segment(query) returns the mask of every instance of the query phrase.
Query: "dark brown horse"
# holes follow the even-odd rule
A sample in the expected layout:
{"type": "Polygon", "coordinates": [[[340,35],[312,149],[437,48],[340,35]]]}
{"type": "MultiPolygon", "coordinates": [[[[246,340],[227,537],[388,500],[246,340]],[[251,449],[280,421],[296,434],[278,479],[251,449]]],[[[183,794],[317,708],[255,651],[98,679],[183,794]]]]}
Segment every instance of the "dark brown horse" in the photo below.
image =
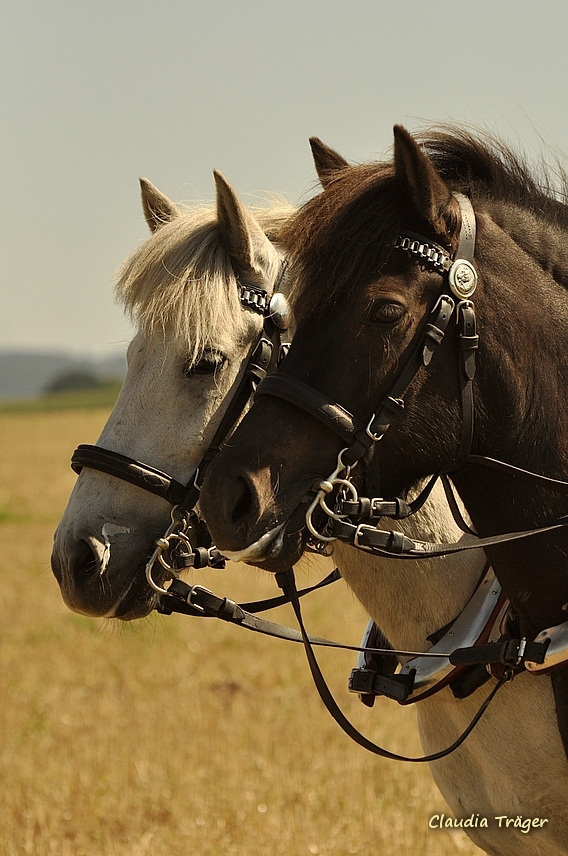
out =
{"type": "MultiPolygon", "coordinates": [[[[558,488],[490,469],[466,457],[468,452],[493,458],[557,479],[568,479],[568,407],[565,393],[568,373],[568,209],[546,185],[541,186],[519,159],[498,144],[481,141],[461,132],[434,133],[417,142],[404,129],[396,127],[393,162],[350,167],[330,156],[325,191],[305,205],[292,221],[287,234],[296,278],[295,311],[299,329],[281,372],[324,395],[323,401],[338,403],[364,426],[383,406],[423,338],[445,281],[429,258],[406,252],[400,236],[418,236],[420,245],[435,246],[450,259],[458,247],[463,219],[456,193],[466,195],[472,202],[477,224],[475,263],[479,280],[474,299],[480,340],[473,388],[475,417],[471,444],[464,440],[464,374],[457,359],[459,329],[452,319],[433,359],[416,372],[404,394],[404,408],[391,405],[390,428],[359,460],[352,479],[365,496],[404,497],[421,478],[447,469],[480,535],[487,536],[546,525],[568,513],[568,496],[558,488]]],[[[340,432],[281,392],[259,396],[228,445],[209,469],[202,491],[201,506],[216,544],[224,552],[275,572],[295,563],[306,543],[305,517],[313,486],[333,472],[339,451],[347,445],[340,432]]],[[[502,585],[513,602],[521,632],[529,638],[565,620],[568,607],[568,530],[562,529],[487,549],[502,585]]],[[[553,675],[562,734],[566,743],[567,671],[553,675]]]]}

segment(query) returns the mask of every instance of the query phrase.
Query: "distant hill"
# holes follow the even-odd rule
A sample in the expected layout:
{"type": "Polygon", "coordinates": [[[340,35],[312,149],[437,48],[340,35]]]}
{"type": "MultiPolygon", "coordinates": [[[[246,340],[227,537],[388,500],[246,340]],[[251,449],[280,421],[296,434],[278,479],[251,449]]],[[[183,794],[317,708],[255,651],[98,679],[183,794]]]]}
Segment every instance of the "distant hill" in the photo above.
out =
{"type": "Polygon", "coordinates": [[[30,398],[41,394],[45,389],[57,376],[69,371],[84,371],[91,372],[102,379],[122,379],[126,371],[126,363],[125,354],[118,352],[114,355],[99,359],[89,356],[73,356],[63,352],[45,351],[33,351],[0,350],[0,399],[30,398]]]}

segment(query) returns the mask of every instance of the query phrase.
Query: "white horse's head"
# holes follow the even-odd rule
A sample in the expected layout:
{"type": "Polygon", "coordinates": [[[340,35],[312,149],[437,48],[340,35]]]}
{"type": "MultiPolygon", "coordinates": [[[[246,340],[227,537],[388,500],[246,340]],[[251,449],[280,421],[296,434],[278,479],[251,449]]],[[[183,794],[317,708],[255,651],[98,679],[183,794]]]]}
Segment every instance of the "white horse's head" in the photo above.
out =
{"type": "MultiPolygon", "coordinates": [[[[283,204],[253,212],[240,202],[229,182],[216,172],[217,206],[181,209],[146,180],[141,180],[143,209],[152,234],[126,261],[118,273],[117,297],[136,321],[138,332],[128,348],[128,369],[121,393],[96,445],[162,469],[183,485],[189,483],[224,414],[231,392],[238,383],[248,355],[261,330],[264,318],[241,304],[239,285],[259,287],[271,293],[280,274],[282,250],[278,245],[278,233],[294,209],[283,204]]],[[[171,505],[161,498],[103,472],[86,467],[81,472],[55,536],[51,565],[68,607],[85,614],[129,619],[143,616],[153,608],[156,596],[145,580],[144,567],[156,539],[170,523],[171,505]]]]}

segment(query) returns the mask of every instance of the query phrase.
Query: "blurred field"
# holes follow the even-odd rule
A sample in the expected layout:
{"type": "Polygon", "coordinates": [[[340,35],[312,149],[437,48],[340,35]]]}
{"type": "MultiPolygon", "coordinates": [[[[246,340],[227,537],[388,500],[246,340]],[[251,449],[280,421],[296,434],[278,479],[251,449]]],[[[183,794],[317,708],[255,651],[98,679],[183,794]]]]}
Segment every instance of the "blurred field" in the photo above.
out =
{"type": "MultiPolygon", "coordinates": [[[[359,854],[438,856],[481,853],[461,833],[427,829],[430,815],[448,811],[424,765],[397,764],[372,757],[351,743],[331,720],[314,691],[300,646],[268,639],[222,624],[182,617],[154,617],[137,624],[105,623],[76,615],[65,609],[48,565],[52,535],[75,479],[67,461],[78,442],[94,442],[108,414],[104,409],[0,414],[0,598],[3,608],[0,636],[1,707],[0,712],[0,854],[45,856],[214,856],[227,852],[243,856],[359,854]]],[[[384,700],[369,711],[344,689],[354,656],[330,652],[320,656],[330,683],[345,709],[368,735],[395,751],[420,754],[413,711],[384,700]]],[[[358,643],[366,619],[342,583],[314,596],[304,610],[312,632],[358,643]]],[[[196,581],[241,600],[276,593],[272,579],[235,565],[231,571],[201,572],[196,581]]],[[[281,609],[282,620],[294,622],[289,612],[281,609]]]]}
{"type": "Polygon", "coordinates": [[[33,398],[29,398],[0,401],[0,413],[20,413],[34,411],[45,411],[84,408],[95,408],[112,407],[118,395],[122,384],[120,380],[111,380],[93,389],[52,392],[33,398]]]}

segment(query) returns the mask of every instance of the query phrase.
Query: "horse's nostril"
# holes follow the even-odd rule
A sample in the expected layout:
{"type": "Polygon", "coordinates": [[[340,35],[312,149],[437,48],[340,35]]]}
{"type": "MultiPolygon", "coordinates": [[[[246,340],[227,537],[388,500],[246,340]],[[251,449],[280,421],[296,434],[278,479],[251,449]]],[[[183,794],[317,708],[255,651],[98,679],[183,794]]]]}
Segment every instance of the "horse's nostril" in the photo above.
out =
{"type": "Polygon", "coordinates": [[[70,562],[70,567],[73,578],[77,579],[81,576],[91,576],[99,572],[99,560],[90,545],[85,541],[80,539],[74,547],[70,562]]]}
{"type": "Polygon", "coordinates": [[[52,571],[58,583],[61,585],[63,578],[63,574],[62,565],[58,554],[54,548],[52,553],[51,560],[51,565],[52,571]]]}
{"type": "Polygon", "coordinates": [[[235,490],[234,503],[231,515],[232,524],[237,525],[239,521],[248,516],[253,509],[254,503],[254,496],[247,482],[244,478],[240,477],[236,480],[237,484],[235,490]]]}

